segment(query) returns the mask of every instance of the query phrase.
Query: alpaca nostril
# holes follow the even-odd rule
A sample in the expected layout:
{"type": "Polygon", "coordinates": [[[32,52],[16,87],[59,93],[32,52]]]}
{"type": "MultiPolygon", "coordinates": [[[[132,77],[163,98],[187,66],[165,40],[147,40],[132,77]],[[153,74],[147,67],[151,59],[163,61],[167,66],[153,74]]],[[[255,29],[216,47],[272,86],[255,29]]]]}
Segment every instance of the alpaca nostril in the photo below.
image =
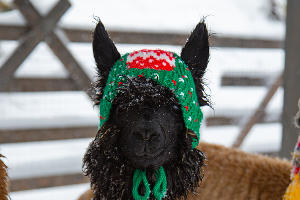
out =
{"type": "MultiPolygon", "coordinates": [[[[136,150],[135,154],[140,157],[149,156],[151,156],[153,153],[154,149],[149,147],[149,145],[147,144],[145,144],[142,146],[137,150],[136,150]]],[[[157,150],[156,148],[155,150],[157,150]]]]}
{"type": "Polygon", "coordinates": [[[150,139],[150,135],[149,131],[144,131],[143,136],[143,140],[145,141],[149,141],[150,139]]]}
{"type": "Polygon", "coordinates": [[[133,132],[133,135],[136,139],[144,141],[151,141],[159,136],[155,133],[151,131],[135,131],[137,132],[133,132]]]}

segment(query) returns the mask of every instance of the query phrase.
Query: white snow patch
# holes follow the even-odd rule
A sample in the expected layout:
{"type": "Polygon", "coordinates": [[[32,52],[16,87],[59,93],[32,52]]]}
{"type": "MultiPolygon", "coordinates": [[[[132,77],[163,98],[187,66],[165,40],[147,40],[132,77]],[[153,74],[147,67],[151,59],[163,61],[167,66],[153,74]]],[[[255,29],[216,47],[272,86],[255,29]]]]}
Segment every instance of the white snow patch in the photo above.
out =
{"type": "Polygon", "coordinates": [[[72,185],[67,186],[57,187],[48,188],[32,190],[25,191],[15,192],[10,193],[11,200],[52,200],[57,199],[57,200],[61,199],[66,200],[77,200],[81,194],[82,194],[90,188],[88,183],[84,184],[72,185]]]}
{"type": "Polygon", "coordinates": [[[15,93],[11,92],[9,93],[0,93],[0,129],[36,128],[76,126],[91,125],[97,125],[98,121],[98,110],[96,106],[93,111],[93,104],[84,92],[51,92],[15,93]]]}
{"type": "MultiPolygon", "coordinates": [[[[281,147],[281,134],[282,128],[281,124],[277,123],[271,124],[263,124],[255,125],[248,135],[245,139],[243,145],[242,143],[241,149],[248,152],[278,152],[281,147]]],[[[239,128],[235,126],[222,126],[216,127],[211,128],[201,129],[200,137],[200,141],[202,141],[219,144],[229,147],[231,146],[237,137],[239,132],[239,128]]]]}
{"type": "Polygon", "coordinates": [[[85,152],[87,148],[89,143],[92,139],[87,138],[85,139],[77,139],[57,141],[30,142],[26,143],[10,144],[1,144],[0,149],[1,154],[5,155],[6,159],[3,161],[7,164],[9,177],[12,179],[27,178],[32,177],[52,175],[80,173],[82,165],[82,159],[85,152]]]}

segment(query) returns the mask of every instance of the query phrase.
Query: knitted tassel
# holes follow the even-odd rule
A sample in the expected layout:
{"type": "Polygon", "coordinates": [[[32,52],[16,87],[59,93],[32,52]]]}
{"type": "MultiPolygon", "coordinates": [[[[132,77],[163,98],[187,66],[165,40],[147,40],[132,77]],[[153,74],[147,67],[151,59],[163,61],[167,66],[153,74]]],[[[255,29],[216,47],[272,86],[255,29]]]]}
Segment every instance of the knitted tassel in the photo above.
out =
{"type": "MultiPolygon", "coordinates": [[[[133,180],[133,185],[132,194],[134,199],[137,200],[145,200],[149,199],[150,195],[151,192],[149,183],[146,176],[146,171],[142,171],[138,169],[136,169],[134,173],[133,180]],[[145,187],[145,195],[143,196],[140,195],[138,191],[139,185],[143,183],[145,187]]],[[[153,189],[153,195],[155,196],[156,200],[160,200],[166,195],[167,185],[167,181],[165,172],[163,167],[162,166],[157,170],[155,171],[156,181],[155,185],[153,189]]]]}
{"type": "Polygon", "coordinates": [[[151,192],[150,190],[150,186],[147,179],[145,170],[144,172],[138,169],[136,169],[134,173],[133,179],[133,183],[132,194],[134,199],[137,200],[147,200],[149,197],[151,192]],[[145,195],[143,196],[140,195],[138,191],[138,189],[141,183],[143,183],[145,188],[145,195]]]}
{"type": "Polygon", "coordinates": [[[155,174],[157,179],[155,185],[153,189],[153,193],[156,199],[156,200],[160,200],[166,195],[167,185],[166,175],[163,167],[161,166],[156,172],[155,174]]]}

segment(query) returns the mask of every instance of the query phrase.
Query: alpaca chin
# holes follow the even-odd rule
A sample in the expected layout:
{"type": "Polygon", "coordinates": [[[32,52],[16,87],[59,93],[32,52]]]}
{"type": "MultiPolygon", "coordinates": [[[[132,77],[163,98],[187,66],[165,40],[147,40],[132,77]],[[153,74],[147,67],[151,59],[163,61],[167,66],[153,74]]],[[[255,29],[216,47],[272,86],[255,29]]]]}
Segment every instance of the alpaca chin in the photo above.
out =
{"type": "MultiPolygon", "coordinates": [[[[132,179],[135,169],[134,165],[123,156],[118,147],[117,142],[120,132],[117,127],[109,123],[109,121],[102,126],[95,138],[90,144],[88,149],[84,157],[84,174],[90,177],[91,185],[94,192],[94,200],[108,199],[112,200],[119,199],[125,200],[132,199],[132,179]]],[[[176,159],[163,164],[167,178],[167,193],[165,199],[176,199],[180,197],[185,199],[188,193],[196,190],[203,177],[202,168],[204,165],[205,157],[203,153],[197,149],[192,149],[191,151],[190,145],[187,145],[189,135],[184,135],[179,146],[178,156],[176,159]]],[[[150,168],[145,171],[147,171],[147,177],[152,189],[155,181],[154,169],[150,168]]],[[[143,194],[144,188],[140,186],[140,193],[143,194]]],[[[150,199],[154,199],[151,193],[150,199]]]]}

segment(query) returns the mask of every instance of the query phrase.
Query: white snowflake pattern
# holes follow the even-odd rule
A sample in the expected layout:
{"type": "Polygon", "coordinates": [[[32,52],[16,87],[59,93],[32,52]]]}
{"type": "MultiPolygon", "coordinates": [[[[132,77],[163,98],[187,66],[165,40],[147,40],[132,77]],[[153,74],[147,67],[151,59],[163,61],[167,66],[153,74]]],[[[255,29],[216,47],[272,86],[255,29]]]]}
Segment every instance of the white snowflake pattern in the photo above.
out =
{"type": "Polygon", "coordinates": [[[184,82],[184,79],[183,78],[179,78],[180,83],[181,82],[184,82]]]}

